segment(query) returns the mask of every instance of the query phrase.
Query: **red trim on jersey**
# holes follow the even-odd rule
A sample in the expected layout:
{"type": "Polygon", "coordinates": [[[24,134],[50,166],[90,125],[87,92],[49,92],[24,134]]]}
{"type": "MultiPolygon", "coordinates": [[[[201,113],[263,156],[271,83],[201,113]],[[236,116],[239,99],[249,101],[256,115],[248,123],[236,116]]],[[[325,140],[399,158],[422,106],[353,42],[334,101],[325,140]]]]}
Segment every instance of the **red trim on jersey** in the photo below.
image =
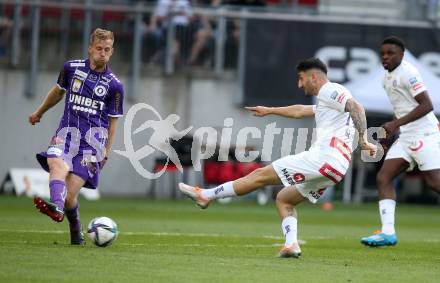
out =
{"type": "Polygon", "coordinates": [[[342,155],[345,158],[350,162],[351,160],[351,155],[352,153],[350,147],[345,143],[343,141],[336,137],[332,137],[330,144],[330,146],[338,150],[342,155]]]}
{"type": "Polygon", "coordinates": [[[346,95],[344,92],[343,94],[339,96],[338,101],[339,103],[343,103],[342,102],[346,95]]]}
{"type": "Polygon", "coordinates": [[[340,172],[327,163],[325,163],[319,170],[320,173],[325,177],[329,179],[335,183],[336,184],[338,184],[343,179],[344,175],[340,172]]]}

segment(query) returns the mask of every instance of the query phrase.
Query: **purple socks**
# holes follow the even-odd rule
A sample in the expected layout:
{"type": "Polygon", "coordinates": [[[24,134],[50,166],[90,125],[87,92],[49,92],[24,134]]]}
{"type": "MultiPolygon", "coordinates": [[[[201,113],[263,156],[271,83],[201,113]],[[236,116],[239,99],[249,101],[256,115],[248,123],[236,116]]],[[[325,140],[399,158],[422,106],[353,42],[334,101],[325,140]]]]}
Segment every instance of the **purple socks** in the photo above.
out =
{"type": "Polygon", "coordinates": [[[70,209],[66,209],[65,211],[65,215],[67,216],[69,222],[70,230],[73,231],[80,231],[81,229],[80,217],[79,212],[79,204],[76,205],[76,206],[70,209]]]}
{"type": "Polygon", "coordinates": [[[60,210],[64,210],[64,206],[65,200],[67,193],[65,182],[61,180],[51,180],[49,184],[50,190],[50,201],[55,204],[57,205],[60,210]]]}

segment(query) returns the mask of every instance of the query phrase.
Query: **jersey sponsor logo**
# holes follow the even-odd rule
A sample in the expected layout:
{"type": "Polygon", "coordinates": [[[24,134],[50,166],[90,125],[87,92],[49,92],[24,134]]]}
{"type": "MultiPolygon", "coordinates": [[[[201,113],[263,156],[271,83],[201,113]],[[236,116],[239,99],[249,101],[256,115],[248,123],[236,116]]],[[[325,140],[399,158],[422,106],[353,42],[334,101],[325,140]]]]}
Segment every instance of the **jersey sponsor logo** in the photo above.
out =
{"type": "Polygon", "coordinates": [[[90,98],[79,95],[74,94],[70,94],[69,98],[69,102],[73,104],[72,109],[73,110],[80,111],[92,114],[98,114],[97,110],[103,111],[104,107],[104,102],[102,101],[95,100],[90,98]]]}
{"type": "Polygon", "coordinates": [[[292,175],[291,176],[286,168],[284,168],[281,170],[288,183],[293,186],[293,185],[302,183],[305,181],[305,177],[304,174],[300,173],[296,173],[292,175]]]}
{"type": "Polygon", "coordinates": [[[336,100],[337,95],[338,97],[338,92],[336,91],[334,91],[330,96],[331,99],[336,100]]]}
{"type": "Polygon", "coordinates": [[[81,78],[86,79],[88,74],[87,73],[82,71],[78,69],[76,69],[74,73],[74,75],[76,75],[81,78]]]}
{"type": "Polygon", "coordinates": [[[397,80],[393,80],[392,84],[394,88],[397,87],[397,80]]]}
{"type": "Polygon", "coordinates": [[[72,92],[74,92],[78,93],[81,88],[82,84],[82,82],[78,79],[74,79],[72,86],[72,92]]]}
{"type": "Polygon", "coordinates": [[[76,63],[70,63],[70,66],[73,67],[85,67],[85,63],[80,63],[74,62],[76,63]]]}
{"type": "Polygon", "coordinates": [[[304,174],[300,173],[295,173],[293,176],[293,178],[295,182],[295,183],[299,184],[297,183],[301,183],[305,181],[305,177],[304,174]]]}
{"type": "Polygon", "coordinates": [[[46,152],[48,155],[61,156],[63,152],[63,150],[56,146],[50,146],[46,152]]]}
{"type": "Polygon", "coordinates": [[[309,194],[314,198],[317,200],[321,197],[326,189],[327,188],[322,188],[324,189],[320,189],[316,191],[310,191],[309,194]]]}
{"type": "Polygon", "coordinates": [[[99,85],[94,88],[94,94],[98,96],[98,97],[102,97],[103,96],[107,93],[107,89],[103,86],[101,85],[99,85]]]}
{"type": "Polygon", "coordinates": [[[423,87],[424,85],[424,83],[420,81],[419,80],[417,77],[413,77],[409,79],[409,82],[411,86],[413,91],[415,91],[423,87]]]}

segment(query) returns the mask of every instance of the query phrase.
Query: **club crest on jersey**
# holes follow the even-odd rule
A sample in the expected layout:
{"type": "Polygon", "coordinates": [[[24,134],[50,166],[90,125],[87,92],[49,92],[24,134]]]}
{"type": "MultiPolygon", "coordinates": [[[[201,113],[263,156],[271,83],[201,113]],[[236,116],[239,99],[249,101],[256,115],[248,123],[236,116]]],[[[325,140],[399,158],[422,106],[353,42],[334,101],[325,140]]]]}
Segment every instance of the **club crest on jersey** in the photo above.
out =
{"type": "Polygon", "coordinates": [[[82,82],[78,79],[74,79],[72,86],[72,92],[79,92],[80,88],[81,90],[82,82]]]}
{"type": "Polygon", "coordinates": [[[99,85],[94,88],[94,94],[98,96],[98,97],[102,97],[103,96],[107,93],[107,89],[103,86],[101,85],[99,85]]]}

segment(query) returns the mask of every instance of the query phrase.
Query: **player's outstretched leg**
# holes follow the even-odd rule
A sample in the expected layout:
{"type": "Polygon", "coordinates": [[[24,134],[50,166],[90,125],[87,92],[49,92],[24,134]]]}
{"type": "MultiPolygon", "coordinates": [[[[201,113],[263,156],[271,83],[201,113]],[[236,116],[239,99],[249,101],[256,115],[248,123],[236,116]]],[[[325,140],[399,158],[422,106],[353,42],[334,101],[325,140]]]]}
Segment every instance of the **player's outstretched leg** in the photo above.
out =
{"type": "Polygon", "coordinates": [[[180,192],[186,196],[191,199],[202,209],[206,209],[211,201],[211,200],[204,196],[203,197],[203,192],[204,190],[198,187],[194,187],[183,183],[178,184],[180,192]]]}
{"type": "Polygon", "coordinates": [[[304,197],[299,193],[295,187],[286,187],[277,194],[276,203],[277,208],[279,214],[282,221],[281,227],[285,238],[285,243],[283,248],[279,252],[278,256],[281,258],[299,258],[301,255],[301,250],[298,242],[297,233],[297,216],[295,206],[303,201],[304,197]]]}
{"type": "Polygon", "coordinates": [[[204,189],[187,185],[183,183],[179,183],[179,189],[181,193],[195,201],[195,202],[200,208],[204,209],[208,207],[211,201],[222,198],[238,196],[247,194],[257,189],[266,185],[273,185],[282,184],[272,165],[265,166],[267,167],[257,169],[245,176],[234,181],[231,181],[210,189],[204,189]]]}

